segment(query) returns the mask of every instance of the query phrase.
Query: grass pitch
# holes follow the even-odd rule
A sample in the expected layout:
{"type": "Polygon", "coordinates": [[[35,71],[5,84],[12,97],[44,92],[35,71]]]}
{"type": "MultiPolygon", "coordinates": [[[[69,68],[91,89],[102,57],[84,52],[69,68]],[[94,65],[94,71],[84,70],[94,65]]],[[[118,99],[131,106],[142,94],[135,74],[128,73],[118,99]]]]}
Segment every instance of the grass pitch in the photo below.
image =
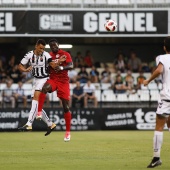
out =
{"type": "MultiPolygon", "coordinates": [[[[152,158],[152,145],[153,131],[84,131],[77,132],[71,132],[72,137],[70,142],[63,142],[64,132],[52,132],[49,136],[45,137],[44,134],[46,132],[4,132],[0,133],[0,170],[145,170],[147,165],[149,164],[152,158]]],[[[170,169],[170,134],[168,131],[164,131],[164,142],[163,144],[161,158],[163,162],[162,166],[157,167],[156,169],[166,170],[170,169]]]]}

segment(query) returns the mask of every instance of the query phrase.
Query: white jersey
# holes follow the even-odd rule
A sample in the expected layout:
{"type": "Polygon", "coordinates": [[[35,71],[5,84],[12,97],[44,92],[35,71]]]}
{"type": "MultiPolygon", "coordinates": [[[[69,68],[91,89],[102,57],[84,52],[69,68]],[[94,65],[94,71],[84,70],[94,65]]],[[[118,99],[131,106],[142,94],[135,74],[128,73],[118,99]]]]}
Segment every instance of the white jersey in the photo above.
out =
{"type": "Polygon", "coordinates": [[[169,100],[170,102],[170,54],[163,54],[165,55],[160,55],[159,58],[159,63],[162,63],[163,65],[162,81],[163,87],[160,93],[160,98],[163,100],[169,100]]]}
{"type": "Polygon", "coordinates": [[[45,51],[39,56],[36,56],[33,51],[29,51],[27,54],[26,53],[24,57],[21,61],[21,64],[25,65],[29,63],[33,68],[32,73],[32,75],[36,78],[44,78],[49,77],[48,70],[48,61],[51,57],[49,53],[45,51]]]}

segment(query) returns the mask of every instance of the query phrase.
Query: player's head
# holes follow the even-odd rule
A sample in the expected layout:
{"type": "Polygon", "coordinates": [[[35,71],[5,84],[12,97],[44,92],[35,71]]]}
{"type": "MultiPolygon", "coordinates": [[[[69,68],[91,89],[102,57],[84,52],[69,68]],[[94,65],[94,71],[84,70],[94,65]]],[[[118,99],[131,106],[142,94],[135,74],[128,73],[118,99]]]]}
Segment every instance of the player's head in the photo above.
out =
{"type": "Polygon", "coordinates": [[[49,44],[50,48],[53,53],[57,53],[59,49],[59,44],[57,40],[55,39],[51,39],[49,42],[49,44]]]}
{"type": "Polygon", "coordinates": [[[41,55],[44,51],[46,44],[45,40],[41,39],[39,39],[36,43],[35,47],[35,51],[36,55],[41,55]]]}
{"type": "Polygon", "coordinates": [[[164,49],[166,52],[170,52],[170,36],[169,36],[165,38],[164,41],[164,49]]]}

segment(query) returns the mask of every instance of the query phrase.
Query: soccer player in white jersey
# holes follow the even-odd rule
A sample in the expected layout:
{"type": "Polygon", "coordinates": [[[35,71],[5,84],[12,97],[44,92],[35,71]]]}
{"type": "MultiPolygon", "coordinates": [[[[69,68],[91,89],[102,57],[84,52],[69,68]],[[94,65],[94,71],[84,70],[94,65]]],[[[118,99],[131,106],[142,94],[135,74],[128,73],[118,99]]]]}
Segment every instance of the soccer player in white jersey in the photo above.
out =
{"type": "Polygon", "coordinates": [[[170,115],[170,37],[166,37],[164,41],[164,51],[167,53],[163,55],[160,55],[157,59],[158,64],[156,69],[155,70],[152,74],[151,77],[146,80],[144,80],[143,84],[146,86],[153,80],[159,76],[161,75],[162,77],[162,81],[163,87],[161,91],[160,92],[160,97],[158,101],[158,105],[156,113],[156,123],[153,140],[153,158],[151,162],[147,167],[148,168],[153,168],[162,164],[162,162],[160,158],[161,148],[163,141],[163,130],[166,122],[169,128],[169,122],[167,121],[170,115]]]}
{"type": "MultiPolygon", "coordinates": [[[[35,118],[38,112],[38,104],[39,96],[41,92],[43,86],[49,77],[48,70],[47,72],[48,65],[49,65],[54,68],[56,67],[56,63],[51,61],[53,60],[52,59],[49,53],[45,51],[44,51],[46,43],[45,42],[43,39],[39,39],[36,44],[34,50],[28,52],[21,61],[19,65],[19,67],[20,71],[24,72],[28,72],[32,71],[32,74],[34,78],[33,82],[32,99],[32,106],[29,115],[27,123],[22,127],[18,128],[19,130],[23,130],[27,131],[32,130],[32,125],[35,118]],[[28,64],[30,64],[29,68],[25,66],[28,64]]],[[[44,110],[42,112],[42,120],[46,123],[48,127],[48,131],[47,135],[51,133],[51,132],[56,126],[55,124],[50,121],[44,110]]]]}

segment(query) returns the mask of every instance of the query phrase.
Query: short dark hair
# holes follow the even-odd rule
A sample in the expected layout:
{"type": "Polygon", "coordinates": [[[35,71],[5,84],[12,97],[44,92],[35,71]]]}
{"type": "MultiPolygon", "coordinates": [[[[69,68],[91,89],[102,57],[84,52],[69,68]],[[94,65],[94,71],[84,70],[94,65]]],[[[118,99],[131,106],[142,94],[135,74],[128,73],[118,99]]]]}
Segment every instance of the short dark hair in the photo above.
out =
{"type": "Polygon", "coordinates": [[[49,40],[48,44],[50,44],[52,42],[57,42],[55,43],[59,44],[57,40],[56,39],[53,39],[49,40]]]}
{"type": "Polygon", "coordinates": [[[164,41],[164,45],[166,49],[166,51],[170,52],[170,36],[169,36],[165,38],[164,41]]]}
{"type": "Polygon", "coordinates": [[[45,40],[41,39],[38,39],[37,43],[35,44],[37,45],[41,44],[45,46],[46,44],[45,40]]]}

